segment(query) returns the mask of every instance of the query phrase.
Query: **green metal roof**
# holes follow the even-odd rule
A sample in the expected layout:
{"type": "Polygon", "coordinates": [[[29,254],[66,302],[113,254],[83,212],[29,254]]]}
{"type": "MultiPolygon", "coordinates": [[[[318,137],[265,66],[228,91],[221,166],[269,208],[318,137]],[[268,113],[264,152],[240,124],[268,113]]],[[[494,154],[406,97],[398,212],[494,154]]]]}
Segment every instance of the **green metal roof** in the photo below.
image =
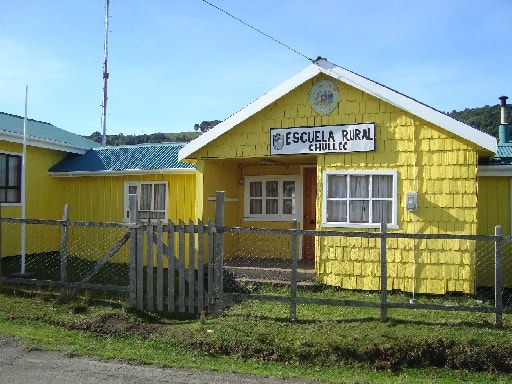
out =
{"type": "Polygon", "coordinates": [[[503,160],[501,161],[506,161],[510,162],[512,159],[512,143],[501,143],[503,144],[498,144],[497,149],[496,155],[493,157],[498,158],[503,160]]]}
{"type": "MultiPolygon", "coordinates": [[[[28,145],[54,149],[74,153],[83,153],[92,148],[100,145],[94,141],[73,133],[61,129],[51,124],[27,118],[26,141],[28,145]]],[[[19,116],[9,114],[0,112],[0,139],[16,142],[22,142],[24,131],[24,118],[19,116]]]]}
{"type": "Polygon", "coordinates": [[[116,173],[139,173],[142,171],[158,171],[162,170],[173,171],[193,170],[196,167],[192,164],[178,161],[178,151],[186,144],[182,143],[163,143],[161,144],[127,145],[128,146],[110,146],[93,148],[83,155],[69,155],[54,166],[50,168],[49,172],[54,174],[85,173],[99,173],[103,172],[116,173]]]}

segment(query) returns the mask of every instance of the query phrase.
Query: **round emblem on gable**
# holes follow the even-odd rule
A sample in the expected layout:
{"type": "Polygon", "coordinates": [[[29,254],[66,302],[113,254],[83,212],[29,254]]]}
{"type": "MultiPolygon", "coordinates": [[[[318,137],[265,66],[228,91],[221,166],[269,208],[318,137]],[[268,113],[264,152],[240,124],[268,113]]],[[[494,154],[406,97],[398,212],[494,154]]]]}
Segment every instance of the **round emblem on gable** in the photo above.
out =
{"type": "Polygon", "coordinates": [[[332,81],[328,80],[321,80],[316,83],[312,86],[310,93],[310,104],[314,111],[319,114],[323,115],[331,113],[335,109],[338,104],[339,99],[339,95],[338,90],[336,86],[332,81]]]}

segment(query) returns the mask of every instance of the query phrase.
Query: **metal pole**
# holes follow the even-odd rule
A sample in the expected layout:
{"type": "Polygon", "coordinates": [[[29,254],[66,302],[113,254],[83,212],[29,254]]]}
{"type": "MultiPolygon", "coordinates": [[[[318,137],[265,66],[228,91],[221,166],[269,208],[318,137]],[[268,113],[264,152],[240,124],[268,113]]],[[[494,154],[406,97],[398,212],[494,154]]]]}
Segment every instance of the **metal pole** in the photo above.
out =
{"type": "Polygon", "coordinates": [[[104,83],[103,94],[102,117],[102,141],[101,143],[104,147],[106,144],[106,129],[107,107],[107,99],[108,101],[107,92],[107,84],[109,76],[107,65],[108,65],[108,36],[109,28],[108,24],[109,20],[109,0],[106,0],[105,9],[105,26],[104,49],[104,64],[103,77],[104,83]]]}
{"type": "Polygon", "coordinates": [[[26,85],[25,104],[25,110],[23,130],[22,160],[21,191],[21,216],[22,220],[21,227],[21,247],[20,251],[21,255],[21,268],[20,272],[22,276],[25,274],[26,253],[25,246],[25,235],[26,226],[25,222],[26,214],[26,192],[26,148],[27,114],[28,85],[26,85]]]}

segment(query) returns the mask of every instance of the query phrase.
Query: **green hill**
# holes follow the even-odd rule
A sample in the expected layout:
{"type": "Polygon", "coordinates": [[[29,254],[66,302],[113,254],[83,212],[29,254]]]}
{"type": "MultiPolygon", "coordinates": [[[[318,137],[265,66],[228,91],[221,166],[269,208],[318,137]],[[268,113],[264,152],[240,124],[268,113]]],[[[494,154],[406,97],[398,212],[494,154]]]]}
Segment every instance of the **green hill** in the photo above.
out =
{"type": "MultiPolygon", "coordinates": [[[[453,111],[446,114],[453,118],[463,122],[469,125],[494,136],[498,138],[498,128],[500,124],[500,105],[498,104],[492,106],[487,105],[483,107],[475,108],[467,108],[462,111],[453,111]]],[[[510,122],[510,105],[507,105],[509,120],[510,122]]]]}
{"type": "MultiPolygon", "coordinates": [[[[453,111],[445,114],[453,118],[494,136],[498,138],[498,128],[500,124],[500,104],[491,106],[487,105],[483,107],[473,108],[467,108],[462,111],[453,111]]],[[[107,135],[107,145],[117,146],[120,145],[129,145],[149,143],[176,142],[189,142],[202,134],[202,132],[211,128],[211,126],[204,130],[202,126],[197,125],[194,132],[166,133],[158,133],[138,135],[107,135]]],[[[95,132],[87,137],[99,143],[101,142],[101,132],[95,132]]],[[[509,117],[511,115],[510,110],[510,105],[507,105],[509,117]]],[[[216,125],[219,121],[216,120],[212,126],[216,125]]]]}

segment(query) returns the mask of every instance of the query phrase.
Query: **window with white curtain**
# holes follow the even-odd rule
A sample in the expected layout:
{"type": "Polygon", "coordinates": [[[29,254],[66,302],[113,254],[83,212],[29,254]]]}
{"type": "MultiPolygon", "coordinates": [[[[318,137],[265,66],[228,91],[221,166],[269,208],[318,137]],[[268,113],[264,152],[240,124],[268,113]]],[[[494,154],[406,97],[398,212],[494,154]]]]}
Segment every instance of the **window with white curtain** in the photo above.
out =
{"type": "Polygon", "coordinates": [[[22,156],[16,154],[0,153],[0,203],[11,204],[17,204],[21,203],[21,187],[22,179],[21,181],[22,165],[22,156]]]}
{"type": "Polygon", "coordinates": [[[360,171],[348,172],[330,171],[324,173],[323,194],[323,225],[336,227],[367,227],[378,228],[382,220],[391,226],[397,226],[397,171],[360,171]]]}
{"type": "Polygon", "coordinates": [[[125,182],[124,205],[124,219],[129,221],[129,195],[137,195],[139,215],[140,219],[145,220],[151,219],[158,220],[167,220],[168,203],[167,182],[125,182]]]}
{"type": "Polygon", "coordinates": [[[296,218],[297,209],[296,204],[298,200],[298,176],[282,175],[274,176],[247,176],[244,181],[244,216],[246,220],[281,221],[290,220],[296,218]]]}

